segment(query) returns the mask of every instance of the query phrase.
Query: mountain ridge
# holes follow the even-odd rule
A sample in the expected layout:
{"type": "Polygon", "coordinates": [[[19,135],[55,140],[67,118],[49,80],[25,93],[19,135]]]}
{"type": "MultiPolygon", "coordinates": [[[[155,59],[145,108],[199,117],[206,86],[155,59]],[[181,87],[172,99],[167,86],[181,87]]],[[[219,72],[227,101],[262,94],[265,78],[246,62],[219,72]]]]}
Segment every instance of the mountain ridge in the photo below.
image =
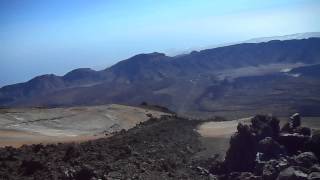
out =
{"type": "MultiPolygon", "coordinates": [[[[119,62],[112,66],[101,71],[97,71],[87,68],[76,69],[67,73],[63,76],[49,75],[38,76],[25,83],[6,86],[0,89],[0,106],[57,106],[90,105],[113,103],[121,103],[131,105],[135,105],[145,101],[152,103],[166,106],[178,112],[187,112],[192,110],[201,111],[216,112],[218,105],[211,106],[219,102],[228,111],[235,102],[220,102],[218,94],[222,97],[230,93],[229,96],[239,97],[243,101],[248,101],[233,93],[240,91],[233,88],[237,83],[246,84],[240,80],[248,76],[266,76],[269,81],[271,74],[279,74],[281,78],[272,80],[291,84],[287,86],[293,88],[298,82],[311,87],[315,91],[319,80],[315,78],[309,81],[302,81],[303,77],[295,78],[279,71],[289,67],[293,68],[320,63],[320,38],[310,38],[308,39],[279,41],[277,40],[260,43],[246,43],[192,52],[184,56],[175,56],[171,57],[161,53],[140,54],[119,62]],[[267,74],[248,73],[254,71],[261,72],[263,67],[268,69],[267,74]],[[212,92],[216,98],[210,99],[212,92]],[[239,74],[233,76],[235,72],[239,74]]],[[[254,81],[249,81],[245,88],[254,87],[254,81]]],[[[270,86],[281,86],[270,79],[270,86]]],[[[303,92],[303,96],[309,96],[314,95],[316,99],[318,94],[310,94],[303,92]]],[[[254,96],[261,96],[256,93],[249,91],[254,96]]],[[[256,88],[256,92],[265,90],[256,88]]]]}
{"type": "Polygon", "coordinates": [[[257,43],[266,42],[274,40],[282,40],[280,41],[288,40],[292,40],[296,39],[297,40],[302,39],[315,38],[319,38],[320,36],[320,32],[305,32],[303,33],[297,33],[285,35],[271,36],[261,37],[253,38],[246,40],[234,42],[230,42],[224,43],[208,46],[202,47],[198,47],[188,48],[188,49],[176,54],[178,54],[177,56],[179,56],[179,54],[187,54],[190,52],[195,51],[200,51],[202,50],[215,48],[229,46],[238,44],[249,43],[257,43]]]}
{"type": "MultiPolygon", "coordinates": [[[[216,47],[208,49],[206,49],[198,51],[193,51],[188,54],[185,54],[180,56],[167,56],[166,54],[162,53],[155,52],[151,53],[144,53],[135,55],[127,59],[123,60],[120,61],[109,67],[104,69],[105,70],[94,70],[90,68],[79,68],[72,70],[61,76],[60,76],[53,74],[45,74],[37,76],[33,78],[28,81],[25,81],[28,82],[34,80],[34,79],[48,76],[52,76],[61,77],[64,79],[69,79],[65,76],[70,76],[72,72],[73,73],[77,73],[75,72],[82,73],[85,71],[94,73],[98,73],[97,74],[101,72],[106,71],[111,68],[120,64],[124,64],[122,63],[134,60],[141,60],[141,57],[145,56],[146,57],[150,56],[151,57],[156,57],[157,55],[165,57],[168,59],[179,59],[182,57],[189,55],[195,55],[200,53],[201,52],[209,51],[219,49],[219,48],[234,47],[239,45],[250,44],[256,44],[258,43],[249,42],[251,41],[260,38],[255,38],[250,40],[241,42],[238,44],[233,44],[225,46],[220,47],[216,47]]],[[[21,82],[22,83],[17,83],[3,86],[0,89],[5,87],[20,84],[25,82],[21,82]]],[[[306,39],[317,39],[317,37],[309,37],[306,39]]],[[[273,42],[280,41],[282,40],[271,40],[273,42]]],[[[75,75],[72,76],[76,77],[80,75],[79,74],[75,75]]],[[[267,42],[257,42],[260,43],[269,43],[267,42]]],[[[316,32],[314,33],[318,33],[320,38],[320,33],[316,32]]],[[[284,37],[282,36],[274,36],[277,37],[284,37]]],[[[296,33],[299,34],[304,34],[302,33],[296,33]]],[[[291,39],[294,40],[299,40],[297,39],[291,39]]],[[[286,41],[288,40],[283,40],[286,41]]]]}

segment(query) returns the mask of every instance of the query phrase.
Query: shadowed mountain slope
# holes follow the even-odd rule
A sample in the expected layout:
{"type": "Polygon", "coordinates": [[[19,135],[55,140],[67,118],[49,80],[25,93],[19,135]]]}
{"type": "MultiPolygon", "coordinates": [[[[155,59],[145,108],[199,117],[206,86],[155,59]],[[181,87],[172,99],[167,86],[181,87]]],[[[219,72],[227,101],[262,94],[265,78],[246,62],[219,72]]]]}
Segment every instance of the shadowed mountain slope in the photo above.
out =
{"type": "Polygon", "coordinates": [[[161,53],[140,54],[118,63],[102,71],[96,71],[86,68],[74,70],[63,76],[45,75],[37,77],[27,82],[3,87],[0,91],[0,105],[5,106],[58,106],[91,105],[111,103],[120,103],[134,105],[139,104],[143,101],[166,106],[180,113],[192,113],[203,112],[212,113],[234,111],[249,111],[255,113],[269,111],[269,106],[275,107],[286,105],[289,109],[278,111],[288,113],[297,108],[294,101],[304,101],[298,106],[320,106],[319,93],[320,79],[315,76],[297,76],[295,71],[301,71],[305,68],[313,68],[314,73],[320,68],[314,64],[320,63],[320,38],[310,38],[308,39],[280,41],[278,40],[260,43],[246,43],[193,52],[189,54],[171,57],[161,53]],[[291,69],[290,73],[282,70],[291,69]]]}

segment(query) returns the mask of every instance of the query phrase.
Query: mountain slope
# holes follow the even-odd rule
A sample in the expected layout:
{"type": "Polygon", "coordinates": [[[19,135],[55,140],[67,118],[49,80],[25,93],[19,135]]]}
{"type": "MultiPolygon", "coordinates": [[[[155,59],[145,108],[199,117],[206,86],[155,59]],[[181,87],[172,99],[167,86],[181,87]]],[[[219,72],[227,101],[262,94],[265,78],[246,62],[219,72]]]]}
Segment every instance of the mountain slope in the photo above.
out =
{"type": "Polygon", "coordinates": [[[243,41],[226,43],[218,44],[210,46],[197,48],[189,48],[189,49],[184,51],[185,53],[181,53],[181,54],[185,54],[186,52],[191,52],[192,50],[196,50],[211,49],[221,47],[229,46],[238,44],[249,43],[260,43],[272,41],[277,40],[283,41],[288,40],[297,40],[313,38],[320,38],[320,32],[306,32],[304,33],[297,33],[293,34],[276,36],[264,37],[254,38],[247,40],[243,41]]]}
{"type": "Polygon", "coordinates": [[[90,105],[112,103],[119,103],[135,105],[145,101],[155,104],[164,105],[180,113],[189,113],[205,112],[212,113],[234,111],[249,111],[266,112],[272,108],[286,104],[290,108],[282,111],[287,113],[296,109],[294,101],[304,100],[306,105],[319,107],[319,78],[299,77],[288,76],[288,73],[281,73],[280,69],[297,68],[320,63],[320,38],[314,38],[296,40],[274,41],[259,43],[247,43],[205,50],[175,57],[170,57],[161,53],[141,54],[120,62],[111,67],[101,71],[96,71],[88,69],[80,69],[69,72],[64,76],[46,75],[35,78],[25,83],[7,86],[0,89],[0,105],[5,106],[57,106],[90,105]],[[309,88],[297,93],[296,89],[304,86],[309,88]],[[300,97],[293,100],[289,98],[300,97]],[[257,103],[259,101],[266,103],[257,103]],[[278,89],[281,89],[281,94],[278,89]]]}
{"type": "Polygon", "coordinates": [[[291,40],[295,39],[296,40],[301,39],[316,38],[314,37],[319,38],[320,36],[320,32],[309,32],[305,33],[299,33],[287,35],[281,36],[274,36],[270,37],[256,38],[245,41],[247,43],[257,43],[266,42],[274,40],[280,40],[282,41],[287,40],[291,40]]]}

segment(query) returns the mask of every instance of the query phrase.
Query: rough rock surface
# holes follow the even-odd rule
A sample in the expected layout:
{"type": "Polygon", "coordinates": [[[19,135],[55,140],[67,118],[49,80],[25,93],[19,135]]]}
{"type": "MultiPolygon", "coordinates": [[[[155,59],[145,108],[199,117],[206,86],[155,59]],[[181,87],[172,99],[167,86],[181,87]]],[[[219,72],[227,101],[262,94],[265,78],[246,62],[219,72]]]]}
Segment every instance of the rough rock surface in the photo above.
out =
{"type": "Polygon", "coordinates": [[[304,152],[300,154],[295,157],[295,161],[297,164],[298,165],[302,167],[309,168],[318,162],[318,160],[316,156],[315,157],[314,153],[310,152],[304,152]]]}
{"type": "Polygon", "coordinates": [[[239,179],[288,180],[300,180],[315,179],[319,178],[320,167],[319,166],[319,160],[316,155],[319,155],[319,141],[320,137],[318,133],[312,133],[310,128],[301,127],[301,116],[297,113],[289,118],[289,120],[280,131],[279,122],[276,117],[268,116],[264,116],[260,115],[253,117],[250,125],[244,125],[239,123],[237,131],[232,137],[230,141],[230,147],[226,154],[225,161],[215,168],[211,166],[210,173],[220,173],[220,179],[228,179],[226,180],[239,179]]]}
{"type": "Polygon", "coordinates": [[[270,137],[267,137],[259,141],[258,146],[258,151],[262,153],[263,157],[262,158],[266,160],[268,160],[272,158],[279,158],[280,154],[283,153],[283,150],[280,144],[276,141],[270,137]]]}
{"type": "Polygon", "coordinates": [[[127,131],[120,132],[109,138],[104,138],[79,144],[36,145],[26,146],[17,149],[9,147],[4,148],[0,148],[0,179],[10,180],[31,179],[65,179],[88,180],[100,179],[104,180],[111,179],[209,179],[209,175],[207,170],[201,167],[197,170],[191,161],[194,154],[200,150],[200,143],[198,139],[198,134],[194,130],[200,121],[189,120],[168,116],[157,119],[153,118],[146,122],[141,123],[134,128],[127,131]]]}
{"type": "Polygon", "coordinates": [[[240,123],[239,124],[237,128],[238,132],[231,137],[229,150],[227,152],[225,161],[226,167],[228,171],[249,171],[253,169],[255,164],[256,163],[254,163],[257,151],[256,148],[257,147],[255,137],[250,131],[250,127],[248,125],[244,125],[240,123]]]}
{"type": "Polygon", "coordinates": [[[315,153],[320,160],[320,133],[318,130],[317,132],[313,132],[311,139],[308,145],[309,145],[309,149],[315,153]]]}
{"type": "Polygon", "coordinates": [[[256,115],[258,116],[253,117],[251,121],[251,131],[256,134],[257,138],[256,136],[257,140],[265,139],[263,138],[267,137],[272,137],[273,139],[277,139],[279,135],[280,129],[279,125],[279,121],[276,117],[272,116],[256,115]]]}
{"type": "Polygon", "coordinates": [[[294,133],[295,134],[287,133],[281,133],[279,137],[279,143],[284,146],[285,146],[287,153],[291,155],[295,154],[299,151],[306,151],[307,149],[307,143],[309,142],[310,138],[309,136],[306,136],[294,133]]]}
{"type": "Polygon", "coordinates": [[[320,180],[320,172],[313,172],[309,174],[308,179],[309,180],[320,180]]]}
{"type": "Polygon", "coordinates": [[[308,174],[306,173],[298,167],[289,167],[285,169],[286,170],[281,171],[277,179],[278,180],[307,180],[308,176],[308,174]]]}
{"type": "Polygon", "coordinates": [[[196,157],[197,152],[202,150],[199,134],[194,129],[204,121],[183,119],[176,116],[164,116],[160,119],[152,118],[127,131],[116,132],[111,138],[105,138],[78,144],[36,145],[26,146],[17,149],[12,147],[0,148],[0,179],[12,180],[25,179],[47,179],[88,180],[139,179],[185,179],[238,180],[296,180],[319,179],[320,174],[319,157],[319,134],[314,132],[303,134],[294,132],[301,127],[298,122],[294,122],[291,131],[280,131],[279,122],[276,117],[259,115],[252,118],[251,124],[238,124],[237,131],[230,140],[230,147],[226,154],[225,160],[221,161],[216,157],[204,159],[196,157]]]}
{"type": "Polygon", "coordinates": [[[226,167],[229,172],[234,171],[251,171],[255,168],[255,163],[256,155],[258,151],[258,147],[262,148],[262,151],[268,151],[264,156],[269,156],[273,157],[279,154],[280,148],[276,148],[277,144],[272,138],[278,139],[279,133],[279,121],[276,117],[258,115],[253,117],[251,121],[251,125],[244,125],[240,123],[237,128],[238,131],[231,137],[229,150],[227,151],[225,161],[226,167]],[[260,145],[258,145],[260,140],[261,140],[260,145]],[[269,139],[263,139],[267,137],[269,139]]]}

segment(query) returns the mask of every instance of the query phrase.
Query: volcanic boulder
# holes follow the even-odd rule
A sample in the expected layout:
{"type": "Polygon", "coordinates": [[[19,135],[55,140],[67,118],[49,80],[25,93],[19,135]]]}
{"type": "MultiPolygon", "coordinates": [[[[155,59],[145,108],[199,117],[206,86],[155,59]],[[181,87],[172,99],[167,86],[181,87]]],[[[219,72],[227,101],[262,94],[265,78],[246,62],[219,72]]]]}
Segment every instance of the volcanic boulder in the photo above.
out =
{"type": "Polygon", "coordinates": [[[230,146],[225,159],[224,164],[229,176],[226,174],[227,179],[240,179],[289,180],[319,179],[320,175],[319,157],[320,139],[320,132],[311,132],[311,129],[306,127],[301,127],[301,116],[297,113],[290,117],[289,121],[281,130],[281,134],[279,131],[279,122],[276,117],[268,116],[258,115],[251,119],[251,125],[238,124],[237,131],[232,137],[230,141],[230,146]]]}
{"type": "Polygon", "coordinates": [[[304,152],[296,156],[295,157],[295,161],[297,164],[298,165],[305,168],[309,168],[311,167],[318,162],[318,160],[316,156],[315,157],[314,153],[310,152],[304,152]]]}
{"type": "Polygon", "coordinates": [[[289,167],[280,172],[279,176],[278,176],[277,180],[307,180],[308,176],[308,175],[305,170],[299,167],[293,166],[291,167],[289,167]]]}
{"type": "Polygon", "coordinates": [[[257,151],[257,144],[256,137],[252,133],[249,126],[239,123],[237,127],[237,131],[231,138],[230,143],[230,147],[226,153],[225,164],[228,171],[250,171],[254,168],[255,164],[255,159],[257,151]]]}
{"type": "Polygon", "coordinates": [[[280,144],[272,138],[271,137],[267,137],[259,141],[258,146],[258,151],[262,153],[262,159],[265,160],[271,160],[269,159],[274,158],[278,159],[281,153],[282,155],[284,151],[280,144]]]}
{"type": "Polygon", "coordinates": [[[313,132],[311,139],[308,145],[309,149],[313,152],[314,152],[316,156],[320,159],[320,131],[315,131],[317,132],[313,132]]]}

